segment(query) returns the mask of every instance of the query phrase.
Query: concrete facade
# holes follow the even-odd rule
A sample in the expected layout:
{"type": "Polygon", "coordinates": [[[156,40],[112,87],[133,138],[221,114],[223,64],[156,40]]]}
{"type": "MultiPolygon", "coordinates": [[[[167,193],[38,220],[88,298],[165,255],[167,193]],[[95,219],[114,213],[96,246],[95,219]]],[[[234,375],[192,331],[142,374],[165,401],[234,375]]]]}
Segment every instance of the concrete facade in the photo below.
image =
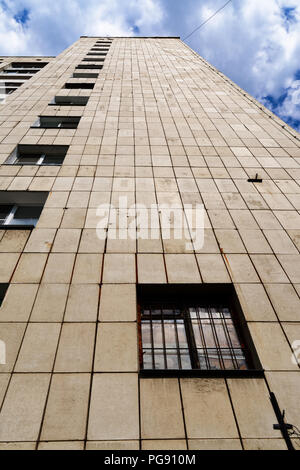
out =
{"type": "MultiPolygon", "coordinates": [[[[113,38],[101,70],[76,69],[100,38],[82,37],[56,58],[44,59],[48,64],[0,105],[0,192],[50,192],[35,230],[0,230],[0,283],[9,285],[0,308],[0,339],[6,343],[6,364],[0,365],[0,450],[11,449],[288,449],[281,432],[272,428],[277,420],[269,398],[270,391],[275,393],[281,410],[285,408],[287,421],[300,428],[299,391],[300,387],[299,350],[294,348],[300,336],[300,136],[176,38],[113,38]],[[261,378],[139,377],[136,284],[168,284],[233,284],[265,375],[261,378]],[[203,249],[187,251],[182,240],[98,240],[96,233],[98,205],[112,202],[116,205],[120,196],[149,207],[153,203],[203,203],[205,210],[205,239],[203,249]],[[67,154],[61,166],[7,165],[6,160],[18,145],[68,145],[67,154]],[[81,116],[77,129],[30,128],[39,116],[81,116]],[[86,106],[48,106],[54,96],[89,96],[86,106]],[[95,83],[94,89],[65,89],[65,83],[95,83]],[[71,78],[74,72],[99,76],[71,78]],[[247,182],[258,174],[261,183],[247,182]]],[[[294,439],[294,447],[300,449],[300,440],[294,439]]]]}

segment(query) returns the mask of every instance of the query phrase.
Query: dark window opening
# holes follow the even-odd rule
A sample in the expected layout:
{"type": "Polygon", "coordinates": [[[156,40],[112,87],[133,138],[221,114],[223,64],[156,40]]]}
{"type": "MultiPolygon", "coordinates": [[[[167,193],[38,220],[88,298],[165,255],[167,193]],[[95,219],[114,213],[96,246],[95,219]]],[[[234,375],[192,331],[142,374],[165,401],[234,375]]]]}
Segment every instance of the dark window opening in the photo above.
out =
{"type": "Polygon", "coordinates": [[[76,129],[78,126],[79,122],[81,118],[79,117],[67,116],[69,117],[53,116],[39,116],[39,117],[35,123],[30,127],[35,128],[47,128],[70,129],[76,129]]]}
{"type": "Polygon", "coordinates": [[[109,49],[108,48],[98,47],[93,47],[95,48],[91,48],[90,51],[93,52],[103,52],[108,53],[109,51],[109,49]]]}
{"type": "Polygon", "coordinates": [[[49,63],[47,62],[14,62],[10,64],[10,67],[16,69],[33,69],[36,71],[38,71],[43,68],[49,63]]]}
{"type": "Polygon", "coordinates": [[[49,166],[58,165],[62,165],[65,157],[68,150],[68,146],[60,146],[56,145],[52,146],[40,145],[18,145],[12,153],[5,162],[5,164],[12,165],[45,165],[49,166]]]}
{"type": "Polygon", "coordinates": [[[84,69],[101,70],[103,68],[103,64],[99,64],[88,63],[84,64],[78,64],[80,65],[76,66],[76,69],[84,69]]]}
{"type": "Polygon", "coordinates": [[[48,195],[48,193],[34,192],[18,192],[0,191],[0,229],[31,229],[35,227],[38,221],[48,195]]]}
{"type": "Polygon", "coordinates": [[[87,55],[90,56],[100,56],[104,57],[108,54],[105,52],[88,52],[87,55]]]}
{"type": "Polygon", "coordinates": [[[88,67],[85,68],[85,70],[79,71],[74,72],[73,74],[73,78],[82,78],[86,79],[93,78],[98,78],[99,74],[91,71],[89,73],[86,69],[88,69],[88,67]]]}
{"type": "Polygon", "coordinates": [[[65,86],[66,89],[93,89],[95,85],[94,83],[80,83],[76,82],[78,83],[66,83],[65,86]]]}
{"type": "Polygon", "coordinates": [[[245,320],[241,320],[241,313],[237,313],[237,298],[234,291],[233,286],[205,286],[139,286],[138,292],[140,346],[140,367],[142,375],[187,375],[192,372],[201,375],[234,375],[248,376],[254,372],[261,373],[261,367],[248,331],[245,320]]]}
{"type": "Polygon", "coordinates": [[[9,286],[9,284],[7,284],[1,283],[0,286],[0,307],[4,299],[6,293],[9,286]]]}
{"type": "Polygon", "coordinates": [[[103,58],[83,58],[83,62],[104,62],[105,59],[103,58]]]}
{"type": "Polygon", "coordinates": [[[49,105],[70,106],[84,106],[88,103],[89,97],[81,96],[55,96],[49,104],[49,105]]]}

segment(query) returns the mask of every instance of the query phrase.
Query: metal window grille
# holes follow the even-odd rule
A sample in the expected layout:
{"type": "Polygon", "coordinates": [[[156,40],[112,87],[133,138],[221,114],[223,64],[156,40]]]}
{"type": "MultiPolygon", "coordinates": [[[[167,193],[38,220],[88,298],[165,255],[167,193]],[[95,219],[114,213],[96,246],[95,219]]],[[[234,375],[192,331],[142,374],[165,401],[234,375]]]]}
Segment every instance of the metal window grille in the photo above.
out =
{"type": "Polygon", "coordinates": [[[140,317],[141,349],[140,360],[141,369],[148,370],[244,370],[248,369],[247,360],[248,352],[241,340],[234,322],[231,310],[225,306],[195,305],[187,305],[179,308],[173,305],[162,305],[148,304],[141,307],[140,317]]]}

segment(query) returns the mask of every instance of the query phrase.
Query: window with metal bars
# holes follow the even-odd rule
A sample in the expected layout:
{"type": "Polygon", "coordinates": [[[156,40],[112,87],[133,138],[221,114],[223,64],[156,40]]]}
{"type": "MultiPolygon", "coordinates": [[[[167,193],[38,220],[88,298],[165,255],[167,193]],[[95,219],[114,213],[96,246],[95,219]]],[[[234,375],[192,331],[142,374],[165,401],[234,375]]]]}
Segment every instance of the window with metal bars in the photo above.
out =
{"type": "Polygon", "coordinates": [[[158,305],[153,304],[143,307],[141,313],[141,325],[143,356],[142,365],[143,369],[175,369],[228,370],[241,370],[248,368],[246,359],[247,353],[244,345],[240,340],[229,309],[225,306],[215,306],[187,305],[177,309],[176,306],[158,305]]]}
{"type": "MultiPolygon", "coordinates": [[[[187,374],[191,372],[202,375],[227,375],[242,375],[261,373],[261,367],[246,325],[241,325],[240,317],[235,310],[233,298],[233,288],[228,287],[229,295],[219,295],[220,301],[216,301],[219,296],[213,295],[210,300],[207,295],[198,296],[181,295],[174,291],[174,300],[167,296],[158,295],[157,299],[153,300],[148,297],[139,300],[140,366],[141,373],[148,375],[153,372],[157,375],[166,373],[181,374],[187,374]]],[[[220,292],[228,289],[220,286],[220,292]]],[[[179,290],[185,289],[178,286],[179,290]]],[[[213,288],[218,290],[218,285],[213,288]]]]}

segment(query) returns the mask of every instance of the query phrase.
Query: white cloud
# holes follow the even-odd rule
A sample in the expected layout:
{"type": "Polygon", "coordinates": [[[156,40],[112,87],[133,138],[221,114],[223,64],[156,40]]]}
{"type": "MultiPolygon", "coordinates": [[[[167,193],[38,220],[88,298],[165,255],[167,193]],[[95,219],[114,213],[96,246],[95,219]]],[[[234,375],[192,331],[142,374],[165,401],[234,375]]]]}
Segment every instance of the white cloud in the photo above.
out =
{"type": "MultiPolygon", "coordinates": [[[[139,31],[139,35],[175,35],[186,36],[226,2],[223,0],[203,0],[199,2],[191,0],[93,0],[0,0],[0,54],[19,54],[56,55],[82,35],[132,35],[139,31]],[[25,29],[13,19],[14,15],[25,8],[30,11],[30,19],[25,29]]],[[[233,0],[230,4],[187,41],[190,46],[246,90],[260,100],[270,94],[276,99],[288,90],[286,101],[280,107],[282,113],[290,112],[298,116],[299,104],[292,105],[289,97],[295,94],[295,74],[300,68],[300,9],[299,0],[233,0]],[[289,9],[284,16],[284,8],[289,9]]]]}
{"type": "Polygon", "coordinates": [[[38,55],[49,54],[57,54],[76,40],[82,35],[109,36],[129,36],[133,34],[133,25],[143,30],[145,34],[151,34],[152,28],[157,26],[163,20],[163,8],[158,0],[131,0],[126,2],[119,0],[42,0],[8,0],[0,2],[0,54],[10,55],[15,54],[34,54],[38,55]],[[29,11],[29,22],[23,27],[12,17],[25,8],[29,11]]]}
{"type": "Polygon", "coordinates": [[[291,117],[295,120],[299,121],[299,125],[297,127],[298,131],[300,131],[300,80],[295,80],[287,90],[287,95],[281,105],[277,108],[276,112],[285,119],[287,119],[291,117]]]}

